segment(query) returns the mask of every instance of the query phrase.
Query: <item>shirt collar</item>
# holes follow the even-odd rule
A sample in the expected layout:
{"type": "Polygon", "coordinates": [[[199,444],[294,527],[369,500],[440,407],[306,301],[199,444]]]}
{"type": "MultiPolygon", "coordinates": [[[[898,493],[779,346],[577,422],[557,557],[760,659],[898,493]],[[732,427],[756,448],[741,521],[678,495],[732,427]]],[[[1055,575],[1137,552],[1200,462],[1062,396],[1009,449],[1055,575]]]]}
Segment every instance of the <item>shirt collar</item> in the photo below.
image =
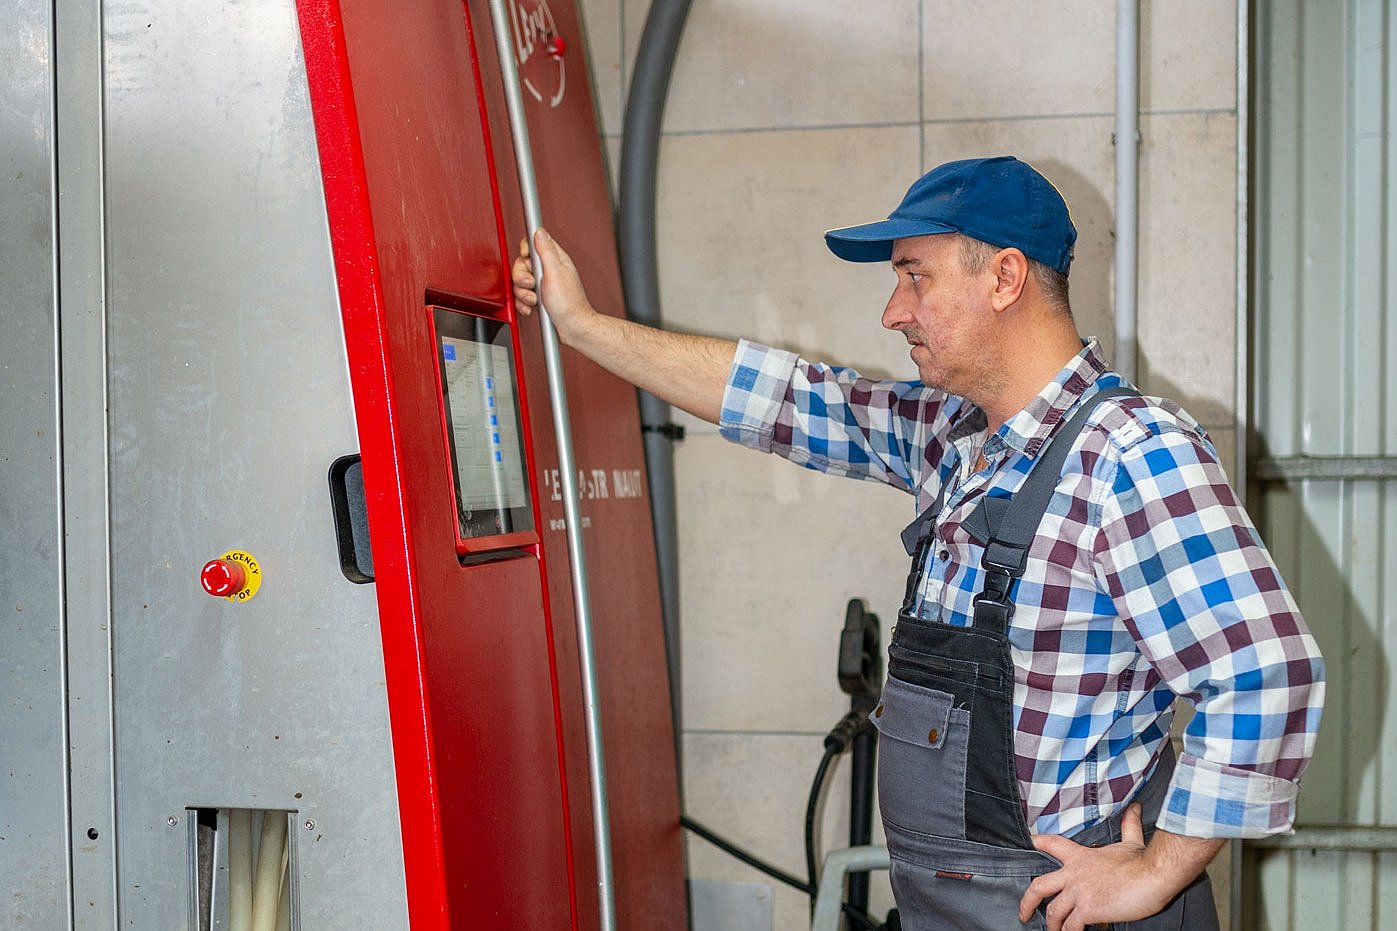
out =
{"type": "Polygon", "coordinates": [[[1055,428],[1108,368],[1095,338],[1084,341],[1082,349],[1028,405],[1008,420],[986,443],[985,454],[990,457],[1000,451],[994,447],[1001,443],[1031,458],[1036,457],[1050,439],[1055,428]]]}

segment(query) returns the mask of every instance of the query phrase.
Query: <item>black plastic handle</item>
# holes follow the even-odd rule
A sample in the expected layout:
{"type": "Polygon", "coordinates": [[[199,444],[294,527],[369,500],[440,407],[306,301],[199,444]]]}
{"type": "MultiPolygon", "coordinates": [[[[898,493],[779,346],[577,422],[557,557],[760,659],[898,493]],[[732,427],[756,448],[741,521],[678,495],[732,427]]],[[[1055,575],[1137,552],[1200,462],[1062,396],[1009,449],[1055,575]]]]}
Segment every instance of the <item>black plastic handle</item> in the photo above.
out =
{"type": "Polygon", "coordinates": [[[355,583],[366,583],[374,581],[373,565],[362,471],[361,456],[356,454],[338,458],[329,469],[329,483],[340,567],[346,578],[355,583]]]}

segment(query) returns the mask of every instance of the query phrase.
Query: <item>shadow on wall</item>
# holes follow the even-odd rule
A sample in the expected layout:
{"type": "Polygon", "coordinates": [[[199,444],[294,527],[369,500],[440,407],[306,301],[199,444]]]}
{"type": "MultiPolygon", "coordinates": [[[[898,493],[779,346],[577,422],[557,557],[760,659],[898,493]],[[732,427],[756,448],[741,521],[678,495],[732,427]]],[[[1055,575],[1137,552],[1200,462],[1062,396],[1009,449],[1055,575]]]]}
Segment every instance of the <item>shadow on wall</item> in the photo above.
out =
{"type": "MultiPolygon", "coordinates": [[[[1362,597],[1354,581],[1333,556],[1336,543],[1356,567],[1376,567],[1376,552],[1366,552],[1354,523],[1363,505],[1355,501],[1358,482],[1255,482],[1249,507],[1325,657],[1327,690],[1325,711],[1314,760],[1305,774],[1298,805],[1297,825],[1367,826],[1379,821],[1377,770],[1384,741],[1390,742],[1391,722],[1387,721],[1390,663],[1362,597]],[[1326,533],[1311,516],[1331,514],[1344,533],[1326,533]]],[[[1241,927],[1265,930],[1313,923],[1313,927],[1366,927],[1377,898],[1374,885],[1384,855],[1375,853],[1311,850],[1277,850],[1245,845],[1241,927]],[[1308,861],[1304,869],[1286,866],[1292,857],[1308,861]],[[1263,882],[1263,871],[1273,877],[1263,882]]],[[[1262,441],[1258,454],[1268,455],[1262,441]]]]}
{"type": "MultiPolygon", "coordinates": [[[[1191,390],[1184,385],[1163,377],[1163,369],[1151,364],[1149,355],[1141,350],[1137,358],[1136,385],[1144,395],[1168,399],[1178,403],[1188,415],[1202,426],[1216,446],[1221,438],[1212,434],[1226,431],[1229,438],[1235,433],[1235,405],[1225,407],[1214,397],[1191,390]]],[[[1220,459],[1232,483],[1245,464],[1235,462],[1235,448],[1218,449],[1220,459]]]]}
{"type": "Polygon", "coordinates": [[[1097,337],[1107,360],[1114,364],[1115,341],[1114,332],[1112,272],[1114,260],[1114,212],[1100,190],[1100,181],[1089,178],[1070,166],[1053,159],[1033,159],[1032,164],[1057,187],[1067,204],[1078,235],[1076,250],[1069,276],[1071,305],[1078,330],[1084,337],[1097,337]]]}

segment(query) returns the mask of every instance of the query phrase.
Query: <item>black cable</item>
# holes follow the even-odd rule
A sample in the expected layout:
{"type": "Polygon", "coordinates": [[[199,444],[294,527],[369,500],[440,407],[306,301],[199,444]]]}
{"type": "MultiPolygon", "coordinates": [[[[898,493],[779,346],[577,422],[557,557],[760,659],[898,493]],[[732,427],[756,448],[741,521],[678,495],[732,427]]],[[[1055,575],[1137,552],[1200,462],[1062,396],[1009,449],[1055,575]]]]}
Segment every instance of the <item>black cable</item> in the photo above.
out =
{"type": "MultiPolygon", "coordinates": [[[[807,804],[804,832],[806,867],[809,880],[805,882],[756,857],[724,839],[686,815],[681,815],[681,825],[746,864],[810,896],[812,909],[818,892],[819,878],[814,836],[817,809],[830,767],[834,760],[848,748],[853,739],[869,727],[867,714],[851,710],[837,723],[824,740],[824,752],[813,781],[807,804]]],[[[859,931],[877,931],[885,926],[876,923],[862,908],[841,900],[841,911],[858,926],[859,931]]]]}
{"type": "Polygon", "coordinates": [[[817,859],[815,847],[815,826],[818,804],[829,769],[838,752],[827,746],[817,769],[810,791],[806,808],[804,832],[806,865],[810,886],[818,888],[819,878],[817,859]]]}
{"type": "MultiPolygon", "coordinates": [[[[813,900],[818,891],[817,886],[803,882],[794,876],[750,854],[706,828],[685,814],[680,816],[680,826],[693,832],[725,852],[758,870],[810,896],[813,900]]],[[[841,909],[844,915],[859,925],[859,931],[875,931],[882,927],[863,911],[841,901],[841,909]]]]}
{"type": "Polygon", "coordinates": [[[815,896],[818,890],[814,884],[808,884],[770,864],[763,861],[730,843],[685,815],[681,815],[680,822],[682,826],[750,866],[810,896],[815,896]]]}
{"type": "Polygon", "coordinates": [[[852,741],[869,726],[867,715],[858,711],[850,711],[844,715],[824,739],[824,753],[813,780],[808,799],[805,818],[804,834],[806,865],[810,885],[818,889],[819,873],[815,841],[815,831],[817,811],[829,769],[834,760],[848,749],[852,741]]]}
{"type": "Polygon", "coordinates": [[[831,751],[837,754],[843,753],[857,736],[870,727],[866,711],[852,710],[845,714],[824,739],[824,745],[827,751],[831,751]]]}
{"type": "Polygon", "coordinates": [[[885,931],[887,925],[878,922],[865,912],[846,902],[841,902],[841,909],[845,917],[853,920],[858,926],[858,931],[885,931]]]}

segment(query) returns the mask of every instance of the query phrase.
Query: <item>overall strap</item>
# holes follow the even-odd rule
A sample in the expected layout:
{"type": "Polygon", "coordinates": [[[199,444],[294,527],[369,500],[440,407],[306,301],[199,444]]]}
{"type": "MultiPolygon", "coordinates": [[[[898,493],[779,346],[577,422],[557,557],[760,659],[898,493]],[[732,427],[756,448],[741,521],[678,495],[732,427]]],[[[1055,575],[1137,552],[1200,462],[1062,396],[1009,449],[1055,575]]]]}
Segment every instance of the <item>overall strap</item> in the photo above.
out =
{"type": "Polygon", "coordinates": [[[1139,396],[1131,387],[1102,390],[1081,401],[1073,415],[1060,427],[1013,499],[985,496],[967,524],[978,522],[987,529],[985,549],[981,564],[986,573],[984,587],[975,600],[974,627],[1004,634],[1015,609],[1011,589],[1025,569],[1029,550],[1059,481],[1064,462],[1087,419],[1098,403],[1113,397],[1139,396]]]}
{"type": "Polygon", "coordinates": [[[912,562],[905,589],[904,599],[900,609],[900,614],[911,614],[914,608],[917,588],[930,550],[937,518],[944,505],[947,483],[943,482],[935,502],[925,510],[911,523],[901,531],[901,538],[905,549],[912,558],[912,562]]]}

